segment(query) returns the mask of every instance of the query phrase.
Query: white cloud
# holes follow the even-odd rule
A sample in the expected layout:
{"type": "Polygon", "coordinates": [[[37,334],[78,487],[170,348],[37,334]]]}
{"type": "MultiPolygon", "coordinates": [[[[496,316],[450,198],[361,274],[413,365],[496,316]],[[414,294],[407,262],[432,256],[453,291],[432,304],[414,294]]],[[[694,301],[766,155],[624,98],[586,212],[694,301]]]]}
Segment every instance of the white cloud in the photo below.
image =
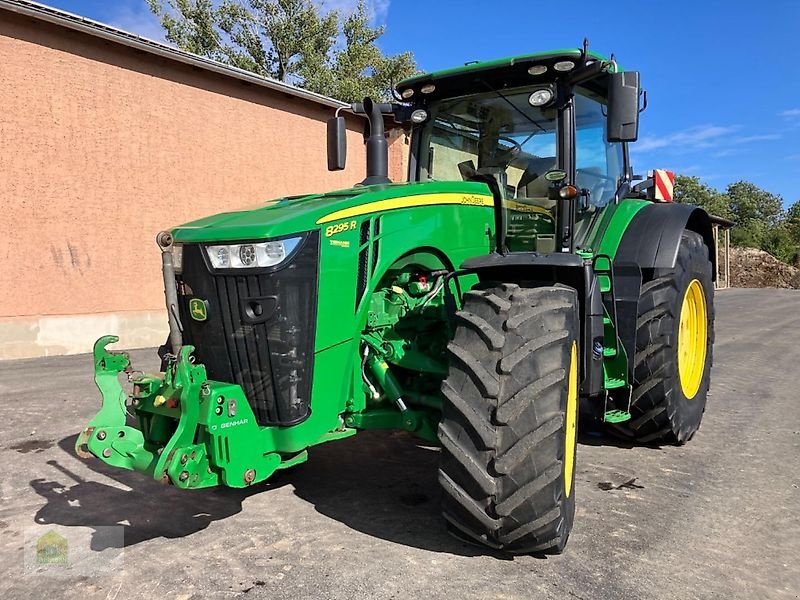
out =
{"type": "Polygon", "coordinates": [[[670,147],[695,150],[712,147],[722,143],[739,128],[735,126],[728,127],[711,125],[703,125],[694,127],[671,134],[660,136],[646,136],[634,144],[632,148],[639,152],[645,152],[670,147]]]}
{"type": "Polygon", "coordinates": [[[732,140],[731,143],[739,144],[743,144],[752,142],[763,141],[776,140],[782,138],[781,134],[775,133],[770,134],[756,134],[754,135],[737,137],[732,140]]]}
{"type": "Polygon", "coordinates": [[[715,158],[721,158],[738,154],[742,152],[742,148],[727,148],[711,153],[711,156],[715,158]]]}
{"type": "Polygon", "coordinates": [[[152,13],[144,2],[131,4],[117,3],[116,7],[117,9],[116,13],[110,21],[110,25],[142,37],[157,41],[161,43],[165,43],[164,31],[157,17],[152,13]]]}
{"type": "Polygon", "coordinates": [[[796,109],[791,109],[785,110],[779,113],[779,117],[780,116],[787,118],[795,118],[800,117],[800,108],[794,108],[796,109]]]}
{"type": "Polygon", "coordinates": [[[735,153],[737,151],[729,147],[757,142],[780,139],[782,134],[776,133],[745,135],[736,135],[737,131],[742,130],[740,126],[701,125],[693,127],[670,134],[659,136],[647,136],[632,145],[632,151],[645,152],[666,148],[671,148],[682,151],[696,151],[723,148],[713,155],[717,157],[727,156],[735,153]]]}

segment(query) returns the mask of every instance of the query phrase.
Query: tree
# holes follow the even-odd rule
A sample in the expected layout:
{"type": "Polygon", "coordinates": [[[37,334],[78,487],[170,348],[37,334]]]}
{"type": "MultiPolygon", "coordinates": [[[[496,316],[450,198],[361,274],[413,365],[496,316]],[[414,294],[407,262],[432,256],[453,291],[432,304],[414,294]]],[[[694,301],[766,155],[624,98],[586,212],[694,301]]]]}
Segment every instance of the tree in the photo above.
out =
{"type": "Polygon", "coordinates": [[[730,205],[737,223],[743,223],[754,219],[775,226],[783,219],[783,201],[781,197],[761,189],[753,183],[745,181],[739,181],[728,186],[726,193],[730,200],[730,205]]]}
{"type": "Polygon", "coordinates": [[[785,221],[788,230],[793,240],[800,246],[800,200],[796,200],[789,208],[786,212],[785,221]]]}
{"type": "Polygon", "coordinates": [[[323,93],[339,98],[360,99],[366,96],[379,97],[389,100],[391,87],[402,79],[415,73],[416,67],[412,54],[408,52],[393,56],[384,56],[376,44],[385,31],[384,27],[373,28],[369,27],[368,16],[363,0],[353,13],[346,18],[343,24],[344,47],[335,53],[331,71],[333,75],[332,84],[323,93]]]}
{"type": "Polygon", "coordinates": [[[370,27],[365,0],[360,0],[355,10],[342,19],[337,11],[323,13],[312,0],[168,0],[147,0],[151,9],[159,18],[169,40],[182,49],[250,71],[349,102],[359,100],[368,95],[385,100],[390,98],[392,84],[417,72],[411,52],[388,57],[378,48],[377,41],[385,32],[385,27],[370,27]]]}
{"type": "Polygon", "coordinates": [[[783,254],[787,244],[786,239],[786,232],[780,227],[784,215],[782,198],[761,189],[753,183],[744,181],[739,181],[729,185],[726,191],[736,226],[730,235],[734,244],[760,248],[776,255],[783,254]]]}
{"type": "Polygon", "coordinates": [[[794,245],[794,255],[791,257],[790,262],[797,264],[800,259],[800,200],[796,200],[789,208],[786,212],[785,220],[784,222],[790,242],[794,245]]]}
{"type": "Polygon", "coordinates": [[[784,211],[782,198],[760,188],[751,182],[739,181],[729,185],[724,193],[720,192],[701,182],[699,178],[677,175],[675,180],[674,201],[694,204],[703,208],[711,214],[723,217],[734,221],[735,225],[731,233],[731,240],[734,245],[761,249],[786,262],[796,263],[800,255],[800,200],[794,203],[788,211],[784,211]]]}
{"type": "Polygon", "coordinates": [[[249,0],[248,5],[234,0],[224,0],[220,6],[218,24],[231,41],[225,50],[231,63],[238,67],[286,82],[294,82],[307,61],[323,61],[335,42],[338,31],[338,17],[336,12],[323,16],[314,4],[307,0],[249,0]]]}
{"type": "Polygon", "coordinates": [[[225,55],[220,34],[217,27],[217,11],[212,0],[168,0],[166,5],[160,0],[147,0],[149,7],[159,18],[166,33],[166,39],[185,51],[220,61],[225,61],[225,55]]]}
{"type": "Polygon", "coordinates": [[[705,209],[708,213],[728,219],[733,219],[733,213],[730,206],[730,200],[728,196],[701,182],[698,177],[676,175],[673,195],[674,201],[699,206],[705,209]]]}

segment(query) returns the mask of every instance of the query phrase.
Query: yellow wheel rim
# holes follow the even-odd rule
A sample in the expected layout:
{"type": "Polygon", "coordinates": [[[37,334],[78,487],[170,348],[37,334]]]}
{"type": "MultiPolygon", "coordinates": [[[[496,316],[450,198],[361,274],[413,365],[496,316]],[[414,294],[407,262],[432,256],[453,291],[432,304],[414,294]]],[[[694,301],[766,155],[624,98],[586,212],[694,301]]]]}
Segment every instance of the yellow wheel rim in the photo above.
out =
{"type": "Polygon", "coordinates": [[[578,404],[578,362],[577,343],[573,342],[571,350],[570,367],[568,378],[568,393],[565,419],[566,423],[565,450],[564,468],[565,494],[567,498],[570,495],[572,486],[575,456],[575,446],[577,422],[578,404]]]}
{"type": "Polygon", "coordinates": [[[704,371],[707,347],[707,310],[704,292],[702,285],[698,280],[694,279],[690,283],[686,291],[681,307],[678,337],[678,370],[680,383],[684,396],[688,399],[694,398],[700,388],[704,371]]]}

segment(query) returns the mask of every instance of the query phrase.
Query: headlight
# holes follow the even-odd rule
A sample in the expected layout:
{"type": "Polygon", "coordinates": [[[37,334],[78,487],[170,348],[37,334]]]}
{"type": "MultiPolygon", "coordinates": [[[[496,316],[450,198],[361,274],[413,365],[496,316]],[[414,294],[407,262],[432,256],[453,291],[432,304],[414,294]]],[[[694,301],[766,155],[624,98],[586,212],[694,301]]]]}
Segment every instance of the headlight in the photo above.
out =
{"type": "Polygon", "coordinates": [[[416,124],[420,124],[427,120],[429,114],[423,109],[417,109],[412,112],[411,117],[411,121],[416,124]]]}
{"type": "Polygon", "coordinates": [[[217,269],[264,268],[278,265],[291,255],[303,239],[302,236],[257,243],[246,243],[205,246],[212,268],[217,269]]]}
{"type": "Polygon", "coordinates": [[[529,104],[535,107],[542,107],[548,104],[552,101],[554,95],[552,90],[549,88],[542,88],[531,93],[529,97],[529,104]]]}

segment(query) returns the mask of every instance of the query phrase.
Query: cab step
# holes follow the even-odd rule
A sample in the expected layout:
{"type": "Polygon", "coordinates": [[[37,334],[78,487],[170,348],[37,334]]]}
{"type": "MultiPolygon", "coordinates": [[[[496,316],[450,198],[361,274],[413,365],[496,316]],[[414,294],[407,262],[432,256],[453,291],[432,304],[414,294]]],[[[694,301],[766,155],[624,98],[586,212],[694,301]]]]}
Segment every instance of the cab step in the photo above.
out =
{"type": "Polygon", "coordinates": [[[604,416],[603,421],[607,423],[620,423],[625,422],[631,419],[631,415],[630,412],[621,410],[611,410],[605,412],[604,416]]]}
{"type": "Polygon", "coordinates": [[[615,378],[609,378],[605,380],[605,389],[613,389],[629,387],[628,386],[624,379],[615,378]]]}

